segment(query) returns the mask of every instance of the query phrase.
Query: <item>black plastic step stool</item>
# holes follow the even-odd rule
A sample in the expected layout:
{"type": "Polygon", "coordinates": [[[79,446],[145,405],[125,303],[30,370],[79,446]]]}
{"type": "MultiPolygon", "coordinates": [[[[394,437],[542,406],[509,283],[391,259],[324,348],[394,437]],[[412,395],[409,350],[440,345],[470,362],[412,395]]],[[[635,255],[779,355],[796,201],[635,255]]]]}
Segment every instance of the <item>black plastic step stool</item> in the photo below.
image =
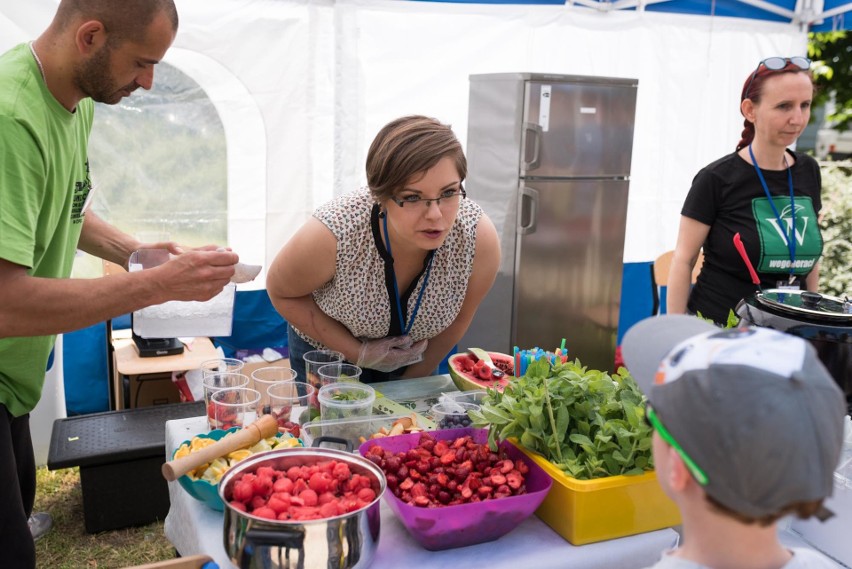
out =
{"type": "Polygon", "coordinates": [[[88,534],[137,525],[143,525],[164,519],[170,507],[167,484],[161,473],[161,467],[165,460],[165,421],[200,416],[205,414],[204,401],[199,401],[89,414],[56,420],[53,426],[47,465],[50,470],[79,466],[80,470],[85,527],[88,534]]]}

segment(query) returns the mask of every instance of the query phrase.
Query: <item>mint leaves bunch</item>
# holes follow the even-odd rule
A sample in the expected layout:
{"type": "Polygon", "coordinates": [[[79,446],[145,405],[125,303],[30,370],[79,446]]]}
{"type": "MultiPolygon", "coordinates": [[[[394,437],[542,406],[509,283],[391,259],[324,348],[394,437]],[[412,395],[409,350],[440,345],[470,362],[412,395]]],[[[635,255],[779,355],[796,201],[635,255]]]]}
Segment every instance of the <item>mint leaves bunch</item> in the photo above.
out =
{"type": "Polygon", "coordinates": [[[552,365],[543,359],[530,365],[525,375],[514,379],[500,392],[490,390],[482,402],[480,410],[469,413],[475,427],[489,427],[489,443],[493,450],[499,441],[512,437],[528,449],[540,453],[569,476],[582,480],[618,475],[636,475],[653,468],[651,449],[652,428],[644,421],[645,398],[626,369],[622,367],[614,376],[601,371],[588,370],[577,360],[552,365]]]}

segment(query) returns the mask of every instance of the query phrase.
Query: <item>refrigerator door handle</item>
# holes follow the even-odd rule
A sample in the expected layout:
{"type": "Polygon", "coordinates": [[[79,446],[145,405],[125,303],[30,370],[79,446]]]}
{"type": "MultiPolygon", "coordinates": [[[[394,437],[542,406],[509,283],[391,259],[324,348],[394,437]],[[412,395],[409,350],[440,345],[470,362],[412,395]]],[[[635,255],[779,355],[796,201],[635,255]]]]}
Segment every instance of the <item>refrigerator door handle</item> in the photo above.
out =
{"type": "Polygon", "coordinates": [[[536,169],[540,166],[540,155],[541,139],[543,130],[541,126],[534,123],[524,122],[524,142],[523,144],[524,154],[522,162],[522,172],[527,172],[536,169]],[[527,139],[532,141],[532,157],[528,162],[526,158],[527,139]]]}
{"type": "Polygon", "coordinates": [[[539,193],[537,190],[521,185],[519,199],[519,207],[518,226],[517,233],[520,235],[527,235],[535,232],[537,224],[537,213],[539,201],[539,193]],[[524,222],[524,218],[529,218],[525,226],[524,222]],[[529,207],[525,207],[528,203],[529,207]],[[528,215],[524,214],[528,211],[528,215]]]}

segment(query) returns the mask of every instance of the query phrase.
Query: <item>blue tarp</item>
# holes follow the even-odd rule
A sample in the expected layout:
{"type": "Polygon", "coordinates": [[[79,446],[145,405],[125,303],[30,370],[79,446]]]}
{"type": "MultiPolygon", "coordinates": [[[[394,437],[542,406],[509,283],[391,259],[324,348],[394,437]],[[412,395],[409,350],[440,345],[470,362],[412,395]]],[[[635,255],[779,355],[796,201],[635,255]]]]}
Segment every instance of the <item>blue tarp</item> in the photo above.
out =
{"type": "Polygon", "coordinates": [[[102,322],[96,325],[64,334],[63,339],[63,374],[66,410],[68,416],[91,413],[109,410],[108,359],[106,333],[106,324],[102,322]]]}
{"type": "Polygon", "coordinates": [[[231,335],[226,337],[213,337],[214,344],[222,348],[226,357],[232,357],[237,350],[241,349],[258,350],[268,347],[284,347],[288,346],[287,337],[287,325],[285,320],[281,317],[272,304],[266,290],[238,291],[235,298],[233,326],[231,335]]]}
{"type": "Polygon", "coordinates": [[[633,2],[606,0],[426,0],[428,1],[458,3],[491,4],[571,5],[578,8],[604,12],[622,10],[636,11],[640,9],[649,12],[672,13],[753,19],[777,22],[798,24],[802,19],[809,22],[808,31],[820,31],[843,30],[852,28],[852,3],[848,0],[825,0],[822,10],[812,14],[796,13],[797,0],[763,0],[759,2],[746,0],[637,0],[633,2]]]}
{"type": "MultiPolygon", "coordinates": [[[[65,334],[63,342],[63,373],[65,389],[66,411],[69,416],[105,411],[109,410],[108,368],[110,364],[107,351],[106,323],[99,324],[65,334]]],[[[261,349],[265,347],[287,346],[286,323],[273,307],[265,290],[238,291],[235,298],[233,329],[231,336],[214,338],[214,343],[222,347],[227,357],[232,355],[238,349],[261,349]]],[[[113,320],[113,329],[129,328],[129,314],[113,320]]]]}

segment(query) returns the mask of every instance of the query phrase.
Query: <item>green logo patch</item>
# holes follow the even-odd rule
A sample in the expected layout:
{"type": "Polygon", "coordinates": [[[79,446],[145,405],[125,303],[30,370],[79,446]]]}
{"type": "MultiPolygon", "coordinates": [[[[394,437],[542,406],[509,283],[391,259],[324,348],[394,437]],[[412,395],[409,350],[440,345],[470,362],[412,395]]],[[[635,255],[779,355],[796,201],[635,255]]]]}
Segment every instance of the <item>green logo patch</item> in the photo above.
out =
{"type": "Polygon", "coordinates": [[[753,199],[752,208],[761,245],[760,257],[756,268],[758,272],[779,273],[789,273],[791,265],[790,251],[788,247],[788,238],[792,236],[795,240],[795,260],[792,271],[796,274],[804,274],[809,273],[822,253],[822,240],[815,211],[810,197],[795,197],[792,205],[788,197],[774,197],[773,201],[780,215],[780,223],[766,197],[753,199]],[[793,208],[795,208],[795,231],[793,231],[793,208]]]}

